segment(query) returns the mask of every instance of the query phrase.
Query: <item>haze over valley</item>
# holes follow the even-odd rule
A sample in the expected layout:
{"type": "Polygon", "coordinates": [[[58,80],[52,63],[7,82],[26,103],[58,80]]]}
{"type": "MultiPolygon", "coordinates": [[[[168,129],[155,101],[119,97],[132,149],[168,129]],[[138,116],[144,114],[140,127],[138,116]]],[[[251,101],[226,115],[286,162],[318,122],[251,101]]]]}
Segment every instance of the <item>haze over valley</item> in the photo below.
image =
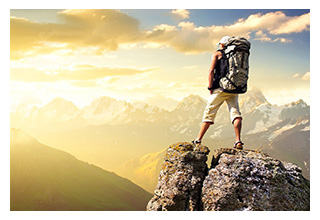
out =
{"type": "MultiPolygon", "coordinates": [[[[197,95],[189,95],[180,101],[172,111],[167,110],[144,103],[131,103],[120,101],[107,97],[103,97],[93,100],[91,104],[80,109],[71,102],[58,97],[40,108],[33,106],[27,108],[20,106],[17,111],[11,114],[11,127],[20,129],[38,140],[44,144],[67,152],[79,159],[98,166],[109,171],[116,171],[119,175],[130,179],[150,192],[155,183],[145,187],[145,178],[151,178],[154,182],[157,177],[157,167],[161,166],[164,150],[170,144],[182,141],[192,141],[197,134],[206,103],[205,99],[197,95]]],[[[310,157],[310,108],[302,99],[285,105],[273,105],[267,101],[265,97],[259,89],[255,88],[240,96],[240,108],[244,119],[242,134],[246,149],[261,149],[271,155],[287,161],[296,163],[303,168],[304,175],[309,177],[310,157]]],[[[215,123],[206,134],[203,144],[212,149],[223,147],[232,147],[234,140],[233,127],[229,120],[229,114],[225,103],[218,113],[215,123]]]]}

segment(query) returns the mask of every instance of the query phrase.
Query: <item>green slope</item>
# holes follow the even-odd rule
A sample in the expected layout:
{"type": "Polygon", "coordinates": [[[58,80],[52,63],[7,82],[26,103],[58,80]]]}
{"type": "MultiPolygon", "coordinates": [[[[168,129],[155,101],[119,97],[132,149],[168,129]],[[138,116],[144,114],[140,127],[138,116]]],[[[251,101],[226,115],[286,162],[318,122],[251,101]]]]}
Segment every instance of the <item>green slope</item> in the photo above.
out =
{"type": "Polygon", "coordinates": [[[130,181],[100,168],[78,160],[71,155],[62,151],[42,145],[34,139],[26,135],[19,130],[11,129],[10,172],[10,194],[11,210],[144,210],[148,202],[152,195],[130,181]]]}

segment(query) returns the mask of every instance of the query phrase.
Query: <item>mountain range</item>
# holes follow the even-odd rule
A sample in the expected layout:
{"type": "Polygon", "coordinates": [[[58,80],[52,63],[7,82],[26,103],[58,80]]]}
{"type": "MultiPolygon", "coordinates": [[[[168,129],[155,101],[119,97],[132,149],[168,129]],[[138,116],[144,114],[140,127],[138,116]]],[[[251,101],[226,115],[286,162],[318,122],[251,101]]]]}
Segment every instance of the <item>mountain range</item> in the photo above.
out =
{"type": "MultiPolygon", "coordinates": [[[[153,170],[162,165],[163,149],[171,143],[193,140],[198,133],[204,109],[206,105],[206,100],[200,96],[191,94],[180,101],[173,110],[169,111],[146,103],[131,103],[107,97],[102,97],[95,100],[89,105],[81,109],[77,108],[72,102],[59,98],[54,100],[42,107],[29,106],[19,106],[15,112],[11,113],[11,127],[19,128],[36,138],[42,143],[70,153],[78,158],[108,170],[114,171],[136,183],[151,192],[154,185],[151,179],[156,181],[159,170],[153,170]]],[[[259,89],[255,88],[239,96],[239,104],[243,119],[242,137],[246,149],[260,149],[274,157],[295,163],[303,169],[304,176],[309,178],[310,160],[310,107],[302,99],[285,105],[275,105],[270,103],[259,89]]],[[[234,134],[226,104],[223,104],[216,117],[215,124],[211,126],[202,143],[212,150],[223,147],[233,147],[234,134]]]]}
{"type": "Polygon", "coordinates": [[[148,200],[153,196],[130,181],[117,175],[90,164],[78,160],[73,156],[67,153],[44,145],[20,130],[11,128],[10,167],[10,211],[84,211],[115,210],[119,211],[140,210],[145,210],[148,200]]]}

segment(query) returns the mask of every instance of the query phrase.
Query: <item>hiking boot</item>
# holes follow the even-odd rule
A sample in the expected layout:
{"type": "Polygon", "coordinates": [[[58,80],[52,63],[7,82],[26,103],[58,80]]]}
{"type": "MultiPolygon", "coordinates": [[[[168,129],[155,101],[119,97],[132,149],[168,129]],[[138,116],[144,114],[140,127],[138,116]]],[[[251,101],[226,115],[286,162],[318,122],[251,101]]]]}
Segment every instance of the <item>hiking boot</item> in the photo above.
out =
{"type": "Polygon", "coordinates": [[[201,140],[196,140],[198,139],[192,141],[190,142],[196,146],[201,145],[201,140]]]}
{"type": "Polygon", "coordinates": [[[240,141],[238,141],[234,144],[234,148],[241,150],[243,149],[243,147],[244,143],[240,141]]]}

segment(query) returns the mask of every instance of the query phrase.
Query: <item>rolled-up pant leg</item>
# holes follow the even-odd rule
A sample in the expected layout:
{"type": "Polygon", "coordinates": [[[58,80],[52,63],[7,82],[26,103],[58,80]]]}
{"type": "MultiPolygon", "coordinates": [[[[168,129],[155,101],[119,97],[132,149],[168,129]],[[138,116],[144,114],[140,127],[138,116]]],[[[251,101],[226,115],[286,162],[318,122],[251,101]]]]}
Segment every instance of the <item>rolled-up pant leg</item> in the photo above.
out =
{"type": "Polygon", "coordinates": [[[242,118],[241,113],[239,109],[238,96],[238,94],[231,94],[231,96],[227,99],[226,100],[230,114],[230,118],[232,125],[234,121],[237,118],[242,118]]]}
{"type": "Polygon", "coordinates": [[[206,108],[205,108],[202,122],[207,122],[214,123],[214,120],[216,116],[218,110],[225,100],[222,96],[221,94],[222,94],[221,92],[217,92],[210,95],[210,96],[207,103],[206,108]]]}

